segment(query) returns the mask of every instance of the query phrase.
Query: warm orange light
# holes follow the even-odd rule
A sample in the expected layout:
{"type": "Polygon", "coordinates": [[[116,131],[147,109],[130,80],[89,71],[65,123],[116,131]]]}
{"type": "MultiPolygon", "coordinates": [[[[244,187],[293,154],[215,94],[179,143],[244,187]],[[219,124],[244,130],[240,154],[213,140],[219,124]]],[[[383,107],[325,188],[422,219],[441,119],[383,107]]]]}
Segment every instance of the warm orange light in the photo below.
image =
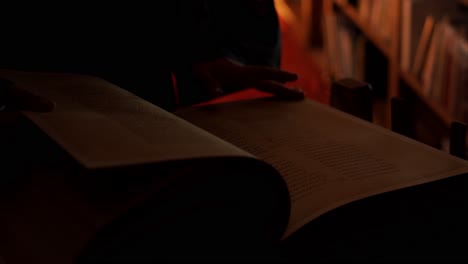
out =
{"type": "Polygon", "coordinates": [[[279,17],[285,22],[289,24],[293,24],[293,25],[297,24],[297,18],[294,14],[294,13],[291,9],[287,4],[285,0],[274,0],[275,6],[277,12],[279,17]]]}

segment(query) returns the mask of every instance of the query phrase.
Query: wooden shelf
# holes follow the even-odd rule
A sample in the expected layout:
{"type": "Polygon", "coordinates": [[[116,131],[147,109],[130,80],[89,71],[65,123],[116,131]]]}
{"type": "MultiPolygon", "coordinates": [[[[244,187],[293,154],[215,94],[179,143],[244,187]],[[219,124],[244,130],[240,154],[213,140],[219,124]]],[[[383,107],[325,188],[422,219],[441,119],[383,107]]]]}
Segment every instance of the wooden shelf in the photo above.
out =
{"type": "Polygon", "coordinates": [[[420,82],[412,75],[408,73],[404,72],[401,72],[401,76],[403,80],[420,99],[434,112],[447,127],[450,127],[451,123],[454,121],[453,119],[445,109],[436,102],[433,100],[424,95],[421,91],[422,91],[422,86],[420,82]]]}
{"type": "MultiPolygon", "coordinates": [[[[327,0],[327,10],[331,13],[339,13],[349,21],[362,35],[371,44],[388,60],[388,67],[380,67],[384,60],[379,57],[376,64],[373,60],[366,61],[366,69],[372,69],[365,73],[369,75],[378,74],[372,81],[378,81],[380,76],[386,74],[388,82],[387,87],[387,102],[392,98],[400,95],[400,89],[402,85],[407,88],[424,107],[418,108],[420,114],[425,116],[417,116],[413,117],[416,124],[420,124],[419,128],[427,130],[424,136],[421,132],[420,139],[434,144],[438,141],[442,140],[454,121],[459,121],[454,118],[449,111],[435,100],[427,96],[423,93],[422,84],[415,76],[400,68],[401,30],[402,4],[403,0],[397,0],[388,8],[389,16],[393,21],[389,27],[392,42],[388,43],[374,28],[368,20],[361,16],[357,7],[349,3],[349,0],[327,0]],[[432,126],[434,131],[431,131],[432,126]],[[425,115],[426,111],[428,115],[425,115]]],[[[391,104],[387,103],[386,108],[388,116],[388,120],[391,120],[391,104]]],[[[467,6],[468,0],[457,0],[461,6],[467,6]]],[[[374,48],[371,54],[374,55],[374,48]]],[[[467,143],[468,141],[468,132],[467,134],[467,143]]],[[[412,128],[417,129],[418,127],[412,128]]]]}
{"type": "MultiPolygon", "coordinates": [[[[401,77],[407,85],[417,96],[419,98],[437,115],[447,128],[450,129],[452,122],[457,121],[451,117],[449,113],[441,106],[437,103],[426,96],[422,92],[422,86],[420,82],[412,75],[408,73],[401,72],[401,77]]],[[[466,141],[468,145],[468,133],[467,131],[466,141]]]]}
{"type": "Polygon", "coordinates": [[[370,42],[372,42],[389,60],[391,57],[391,51],[389,46],[384,44],[384,42],[369,25],[365,20],[361,18],[356,9],[356,8],[345,2],[335,0],[333,2],[336,7],[357,27],[370,42]]]}

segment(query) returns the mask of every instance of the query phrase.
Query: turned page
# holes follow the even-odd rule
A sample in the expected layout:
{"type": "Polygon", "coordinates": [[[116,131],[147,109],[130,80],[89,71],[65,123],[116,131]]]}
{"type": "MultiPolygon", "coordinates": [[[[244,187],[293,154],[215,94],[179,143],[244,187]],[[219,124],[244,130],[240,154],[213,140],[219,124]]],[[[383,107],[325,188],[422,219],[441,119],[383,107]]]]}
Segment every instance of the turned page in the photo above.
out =
{"type": "Polygon", "coordinates": [[[412,140],[405,138],[390,131],[353,117],[321,104],[306,100],[298,102],[283,102],[272,99],[255,100],[208,106],[180,111],[179,116],[212,133],[240,147],[273,165],[283,176],[288,186],[292,202],[290,221],[284,238],[291,234],[310,221],[324,213],[346,203],[380,193],[431,181],[468,172],[468,166],[466,162],[412,140]]]}
{"type": "Polygon", "coordinates": [[[250,156],[246,152],[216,137],[114,85],[101,79],[83,75],[40,73],[32,73],[8,71],[0,71],[0,77],[11,80],[19,87],[33,92],[55,102],[56,106],[52,112],[46,113],[24,112],[25,115],[83,166],[89,169],[119,166],[144,164],[165,161],[210,157],[219,157],[250,156]]]}

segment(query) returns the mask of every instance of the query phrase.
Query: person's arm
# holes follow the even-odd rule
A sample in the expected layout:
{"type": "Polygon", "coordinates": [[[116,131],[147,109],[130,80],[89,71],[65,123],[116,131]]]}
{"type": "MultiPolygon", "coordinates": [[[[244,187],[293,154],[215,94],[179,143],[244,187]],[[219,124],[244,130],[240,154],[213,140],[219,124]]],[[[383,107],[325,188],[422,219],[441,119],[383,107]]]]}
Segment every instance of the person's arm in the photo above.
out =
{"type": "Polygon", "coordinates": [[[173,41],[170,43],[177,46],[172,48],[173,53],[172,56],[176,59],[172,62],[176,68],[181,68],[187,65],[192,65],[197,62],[210,60],[225,56],[228,54],[227,48],[220,41],[219,34],[216,30],[216,22],[213,18],[213,12],[210,2],[206,0],[193,0],[187,1],[181,0],[179,1],[175,0],[176,10],[176,18],[172,20],[173,41]]]}
{"type": "Polygon", "coordinates": [[[177,9],[178,17],[177,24],[181,49],[179,49],[179,61],[187,63],[193,63],[226,56],[248,65],[258,65],[278,68],[281,54],[280,35],[279,23],[273,0],[193,0],[189,1],[179,1],[177,9]]]}
{"type": "Polygon", "coordinates": [[[273,0],[227,0],[221,1],[211,0],[207,0],[210,14],[212,18],[214,32],[220,45],[225,48],[230,57],[244,64],[279,68],[280,62],[281,51],[280,30],[279,23],[273,0]]]}
{"type": "Polygon", "coordinates": [[[187,105],[204,101],[220,95],[251,87],[287,98],[303,98],[303,94],[296,90],[288,89],[283,83],[296,80],[297,75],[279,70],[280,46],[278,18],[272,0],[266,1],[227,0],[223,1],[207,0],[198,0],[181,6],[179,28],[182,33],[178,44],[183,44],[175,69],[181,105],[187,105]]]}

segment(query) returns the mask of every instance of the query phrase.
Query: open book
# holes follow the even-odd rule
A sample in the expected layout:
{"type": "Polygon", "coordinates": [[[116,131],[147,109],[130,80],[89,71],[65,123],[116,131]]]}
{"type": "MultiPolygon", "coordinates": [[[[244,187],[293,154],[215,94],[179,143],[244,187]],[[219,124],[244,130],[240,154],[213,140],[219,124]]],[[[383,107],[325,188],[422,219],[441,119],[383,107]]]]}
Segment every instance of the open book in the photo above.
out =
{"type": "MultiPolygon", "coordinates": [[[[56,109],[50,113],[23,112],[25,116],[71,157],[78,170],[88,172],[87,176],[74,175],[73,177],[102,177],[95,172],[105,172],[110,183],[114,174],[129,168],[134,172],[143,167],[154,179],[137,188],[138,192],[127,200],[117,201],[112,198],[112,207],[103,208],[89,203],[89,196],[80,195],[81,189],[65,184],[69,191],[61,191],[44,186],[44,193],[52,197],[42,203],[37,200],[33,202],[14,198],[16,202],[33,206],[51,206],[66,211],[67,217],[47,218],[48,210],[42,213],[43,221],[55,221],[62,232],[42,233],[38,230],[16,234],[17,244],[9,244],[10,249],[26,245],[27,237],[37,236],[36,242],[47,237],[49,242],[38,255],[53,255],[54,250],[62,250],[63,257],[54,256],[58,262],[66,263],[70,260],[67,256],[80,254],[94,239],[93,234],[126,214],[156,193],[180,193],[198,188],[218,197],[205,197],[204,203],[227,201],[236,213],[236,223],[243,228],[225,227],[242,236],[250,235],[272,240],[286,238],[314,219],[344,204],[381,193],[438,180],[468,172],[467,162],[331,108],[308,100],[289,102],[268,98],[183,109],[173,115],[101,79],[78,75],[0,71],[0,77],[12,80],[19,86],[56,102],[56,109]],[[65,200],[76,205],[74,210],[64,209],[63,201],[55,201],[61,195],[65,195],[65,200]],[[203,189],[203,183],[212,183],[210,188],[203,189]],[[80,216],[80,228],[73,220],[80,216]],[[188,184],[199,187],[190,190],[188,184]],[[75,232],[67,230],[74,226],[75,232]],[[83,217],[84,212],[91,216],[83,217]]],[[[19,224],[16,218],[0,220],[0,225],[29,225],[28,219],[19,224]]],[[[3,211],[18,215],[18,208],[8,208],[0,202],[3,211]]],[[[8,263],[12,253],[0,252],[8,263]]],[[[43,194],[33,193],[29,198],[39,199],[43,194]]],[[[169,204],[175,196],[168,195],[164,203],[169,204]]],[[[132,173],[131,181],[141,176],[132,173]]],[[[25,186],[21,194],[29,195],[25,186]]],[[[195,200],[199,193],[189,197],[195,200]]],[[[32,244],[25,248],[35,248],[32,244]]]]}

